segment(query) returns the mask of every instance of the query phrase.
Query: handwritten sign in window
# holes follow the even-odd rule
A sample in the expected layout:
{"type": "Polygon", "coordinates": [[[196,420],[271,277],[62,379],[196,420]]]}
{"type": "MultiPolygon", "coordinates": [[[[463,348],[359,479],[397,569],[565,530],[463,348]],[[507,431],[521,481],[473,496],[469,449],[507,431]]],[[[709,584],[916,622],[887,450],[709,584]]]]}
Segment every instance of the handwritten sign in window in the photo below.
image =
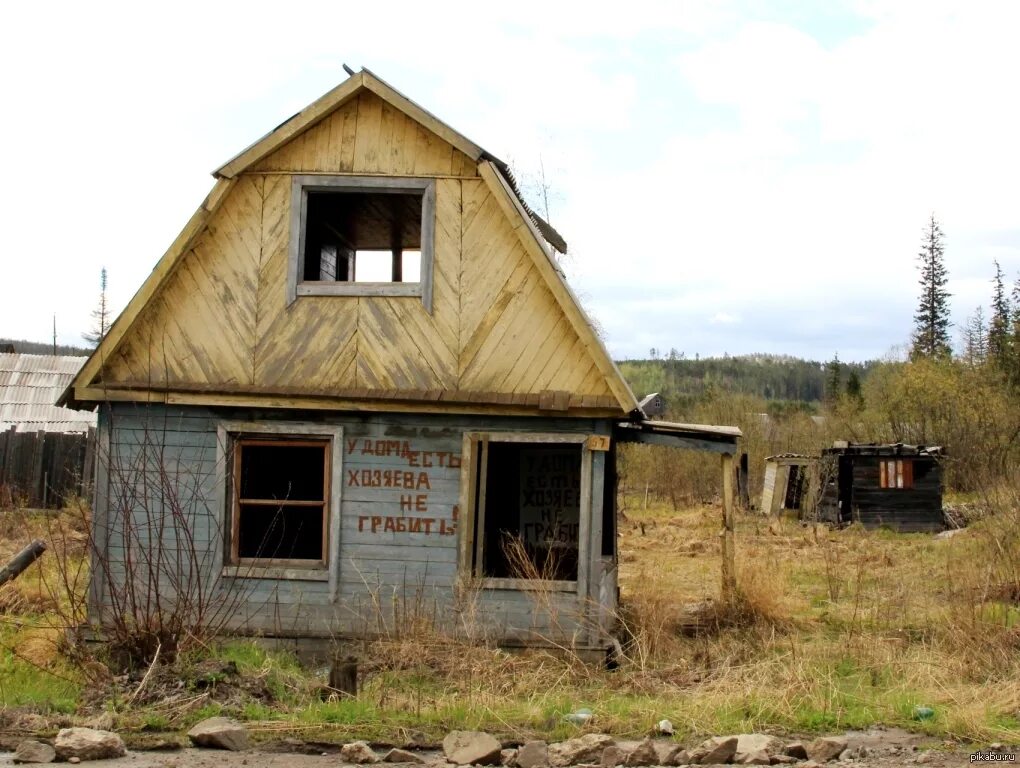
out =
{"type": "Polygon", "coordinates": [[[580,499],[580,451],[575,448],[522,448],[520,454],[520,534],[526,545],[544,548],[578,549],[579,541],[580,499]]]}

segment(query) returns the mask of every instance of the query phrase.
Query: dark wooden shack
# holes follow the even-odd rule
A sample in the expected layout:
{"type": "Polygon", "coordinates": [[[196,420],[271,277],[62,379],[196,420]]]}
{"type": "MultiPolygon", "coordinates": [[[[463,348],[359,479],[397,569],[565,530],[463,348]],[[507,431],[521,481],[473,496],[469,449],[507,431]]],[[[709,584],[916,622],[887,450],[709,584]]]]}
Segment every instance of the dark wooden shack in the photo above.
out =
{"type": "Polygon", "coordinates": [[[941,530],[944,526],[942,507],[941,448],[898,444],[839,444],[823,451],[819,468],[823,490],[819,505],[819,519],[841,525],[858,522],[868,528],[887,526],[902,532],[941,530]]]}

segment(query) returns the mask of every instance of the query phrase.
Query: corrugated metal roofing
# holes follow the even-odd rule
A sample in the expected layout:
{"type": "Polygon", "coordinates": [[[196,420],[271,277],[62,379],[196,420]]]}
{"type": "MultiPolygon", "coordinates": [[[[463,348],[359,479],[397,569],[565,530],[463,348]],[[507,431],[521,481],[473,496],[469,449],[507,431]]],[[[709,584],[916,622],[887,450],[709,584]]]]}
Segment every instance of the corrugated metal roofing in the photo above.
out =
{"type": "Polygon", "coordinates": [[[86,357],[0,353],[0,430],[7,430],[13,427],[18,431],[81,432],[96,424],[96,413],[59,407],[54,404],[87,359],[86,357]]]}

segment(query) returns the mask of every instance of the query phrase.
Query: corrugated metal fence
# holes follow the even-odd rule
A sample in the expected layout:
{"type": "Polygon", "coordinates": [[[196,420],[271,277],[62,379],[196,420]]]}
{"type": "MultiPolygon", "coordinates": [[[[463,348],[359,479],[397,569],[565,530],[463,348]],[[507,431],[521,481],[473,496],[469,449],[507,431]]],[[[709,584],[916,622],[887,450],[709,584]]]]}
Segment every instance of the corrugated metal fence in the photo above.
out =
{"type": "Polygon", "coordinates": [[[17,432],[13,427],[0,433],[0,507],[7,505],[56,508],[61,506],[68,495],[77,494],[89,497],[96,451],[95,429],[89,428],[87,433],[31,432],[17,432]]]}

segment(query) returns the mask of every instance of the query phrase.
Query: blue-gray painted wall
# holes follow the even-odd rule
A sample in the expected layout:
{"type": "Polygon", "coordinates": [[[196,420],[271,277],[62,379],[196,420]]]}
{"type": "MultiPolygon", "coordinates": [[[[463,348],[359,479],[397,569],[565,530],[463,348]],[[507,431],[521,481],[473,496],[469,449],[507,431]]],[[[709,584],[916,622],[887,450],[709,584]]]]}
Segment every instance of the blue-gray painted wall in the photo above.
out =
{"type": "Polygon", "coordinates": [[[99,423],[100,455],[94,518],[97,545],[91,593],[92,619],[101,622],[104,612],[124,609],[125,583],[133,573],[140,594],[170,602],[176,594],[201,595],[207,615],[222,612],[231,631],[273,636],[328,637],[368,636],[397,632],[413,620],[435,621],[450,632],[510,643],[571,643],[579,647],[605,647],[605,632],[616,610],[615,562],[601,555],[604,453],[593,453],[589,571],[586,594],[469,588],[458,572],[459,533],[439,533],[455,526],[454,509],[459,503],[461,470],[442,457],[460,457],[464,432],[546,432],[608,435],[612,426],[605,419],[529,418],[211,408],[115,403],[102,406],[99,423]],[[343,472],[338,567],[333,594],[327,577],[268,579],[224,576],[224,532],[230,518],[219,487],[224,481],[224,449],[218,445],[217,426],[226,421],[264,422],[281,421],[335,425],[343,429],[343,472]],[[371,519],[401,516],[400,495],[424,493],[427,512],[404,512],[434,520],[430,534],[371,528],[371,519]],[[360,481],[386,470],[423,471],[411,464],[430,461],[427,490],[362,486],[360,481]],[[407,441],[412,455],[377,455],[378,441],[407,441]]]}

